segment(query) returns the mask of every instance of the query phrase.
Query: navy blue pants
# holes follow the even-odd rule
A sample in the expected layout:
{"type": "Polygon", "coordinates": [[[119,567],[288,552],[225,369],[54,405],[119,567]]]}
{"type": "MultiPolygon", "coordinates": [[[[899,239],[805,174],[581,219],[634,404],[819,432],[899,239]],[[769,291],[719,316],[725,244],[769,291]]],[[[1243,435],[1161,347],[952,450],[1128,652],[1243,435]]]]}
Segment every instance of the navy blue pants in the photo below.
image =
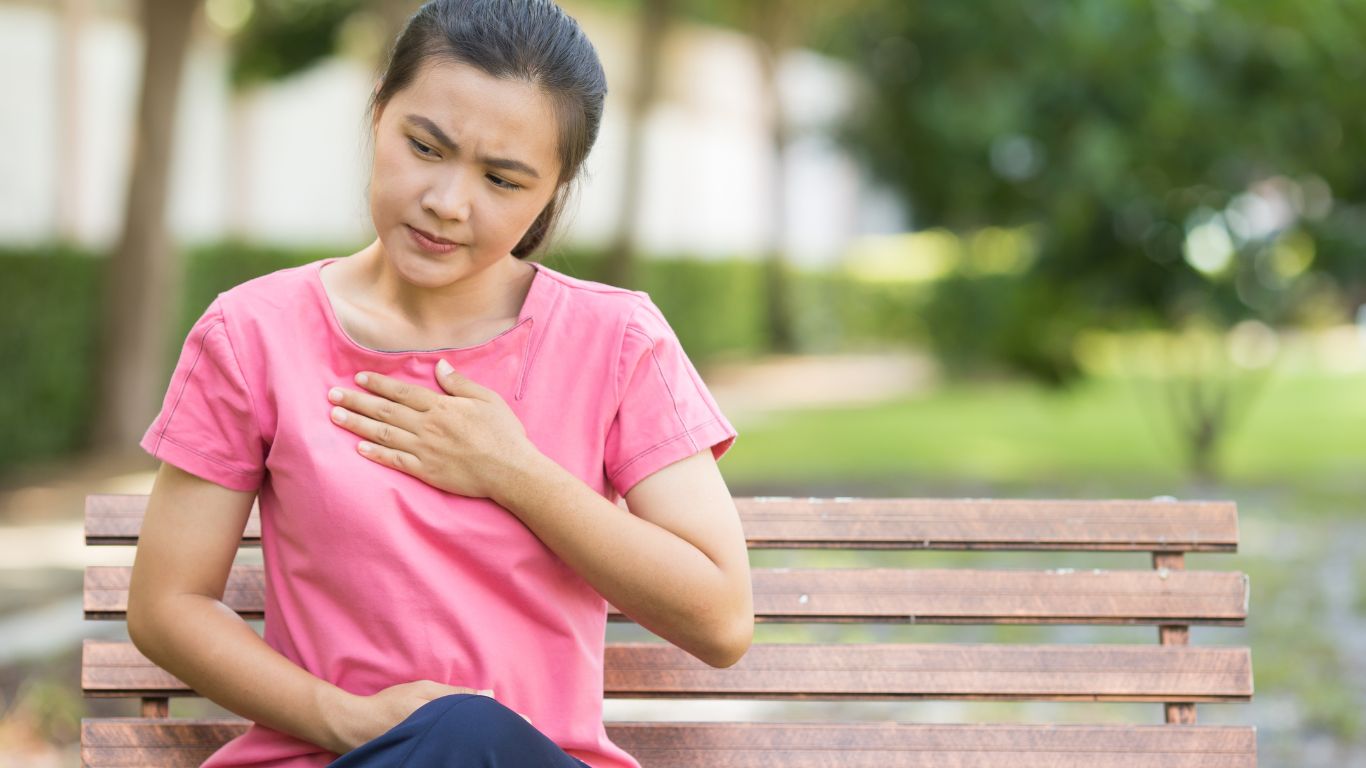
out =
{"type": "Polygon", "coordinates": [[[329,764],[328,768],[587,768],[587,764],[568,754],[515,711],[491,697],[477,694],[449,694],[427,702],[390,730],[348,752],[329,764]]]}

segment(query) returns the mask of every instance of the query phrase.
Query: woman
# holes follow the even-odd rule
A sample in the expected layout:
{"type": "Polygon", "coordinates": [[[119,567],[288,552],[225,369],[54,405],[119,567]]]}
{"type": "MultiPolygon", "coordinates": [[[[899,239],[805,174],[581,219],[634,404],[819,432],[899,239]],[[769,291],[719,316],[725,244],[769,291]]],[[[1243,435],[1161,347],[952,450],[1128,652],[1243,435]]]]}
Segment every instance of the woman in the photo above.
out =
{"type": "Polygon", "coordinates": [[[193,326],[143,448],[163,461],[145,514],[127,609],[130,636],[142,653],[210,699],[254,723],[211,756],[204,766],[638,766],[607,738],[602,722],[602,671],[606,602],[709,665],[730,666],[748,649],[754,625],[747,552],[736,510],[715,463],[737,438],[649,295],[571,277],[529,260],[549,231],[598,131],[606,85],[596,53],[575,22],[549,0],[435,0],[421,7],[399,37],[372,100],[370,127],[374,148],[369,198],[376,239],[362,251],[260,276],[220,294],[193,326]],[[259,498],[265,581],[264,639],[220,601],[253,500],[259,498]]]}

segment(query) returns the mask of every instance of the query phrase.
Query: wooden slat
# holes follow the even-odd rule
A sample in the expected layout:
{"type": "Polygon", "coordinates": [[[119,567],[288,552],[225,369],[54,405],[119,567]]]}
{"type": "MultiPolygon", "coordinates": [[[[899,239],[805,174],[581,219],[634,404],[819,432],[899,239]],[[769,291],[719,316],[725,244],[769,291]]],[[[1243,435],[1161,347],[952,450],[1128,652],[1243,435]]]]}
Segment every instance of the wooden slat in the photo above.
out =
{"type": "MultiPolygon", "coordinates": [[[[604,723],[609,738],[647,768],[989,768],[1255,768],[1255,729],[1244,727],[1173,726],[992,725],[937,725],[894,723],[768,723],[610,722],[604,723]]],[[[200,765],[217,746],[248,729],[248,721],[235,718],[158,722],[140,718],[82,719],[82,762],[91,768],[123,768],[130,766],[189,768],[200,765]]]]}
{"type": "MultiPolygon", "coordinates": [[[[1238,536],[1236,504],[1229,502],[924,499],[744,497],[735,499],[750,549],[778,548],[1003,550],[1236,551],[1238,536]]],[[[86,538],[88,544],[135,544],[146,502],[146,495],[93,494],[86,499],[86,538]]],[[[241,543],[259,547],[259,509],[254,507],[241,543]]]]}
{"type": "MultiPolygon", "coordinates": [[[[1241,625],[1247,616],[1248,579],[1241,573],[1185,571],[1009,571],[872,569],[755,569],[751,570],[757,622],[798,622],[977,623],[1170,624],[1241,625]]],[[[91,566],[85,572],[85,614],[87,619],[125,619],[131,566],[91,566]]],[[[264,573],[261,564],[233,566],[222,601],[249,620],[264,617],[264,573]]],[[[608,620],[627,622],[628,618],[610,606],[608,620]]]]}
{"type": "MultiPolygon", "coordinates": [[[[87,545],[136,545],[148,498],[147,494],[91,494],[86,496],[85,509],[85,532],[87,545]]],[[[259,498],[254,501],[241,541],[242,546],[260,547],[259,498]]]]}
{"type": "MultiPolygon", "coordinates": [[[[1114,645],[1084,646],[991,645],[987,644],[927,645],[869,644],[863,645],[755,644],[736,666],[715,669],[667,643],[613,643],[605,647],[604,694],[615,698],[682,698],[864,700],[950,699],[1204,702],[1249,700],[1252,694],[1250,651],[1245,648],[1206,648],[1114,645]]],[[[119,697],[153,695],[195,695],[180,680],[149,662],[131,643],[86,639],[83,646],[82,687],[88,697],[119,697]]]]}
{"type": "Polygon", "coordinates": [[[1236,551],[1237,537],[1236,505],[1231,502],[922,499],[869,499],[859,498],[803,499],[780,497],[754,497],[737,501],[751,548],[807,548],[999,550],[1236,551]]]}
{"type": "Polygon", "coordinates": [[[963,644],[946,645],[864,644],[859,645],[771,644],[753,646],[740,663],[728,669],[713,669],[678,649],[662,643],[622,643],[608,646],[604,672],[605,690],[618,697],[672,698],[682,695],[713,698],[896,699],[1086,700],[1105,701],[1222,701],[1250,699],[1252,691],[1250,652],[1239,648],[1164,648],[1149,646],[1062,646],[963,644]]]}
{"type": "Polygon", "coordinates": [[[248,730],[251,721],[239,718],[163,719],[138,717],[134,718],[81,718],[81,765],[85,768],[197,768],[225,743],[248,730]]]}
{"type": "Polygon", "coordinates": [[[641,762],[643,768],[703,768],[708,765],[729,768],[943,768],[1188,768],[1252,768],[1255,764],[1255,731],[1250,728],[1131,726],[932,725],[892,723],[607,723],[608,737],[641,762]]]}

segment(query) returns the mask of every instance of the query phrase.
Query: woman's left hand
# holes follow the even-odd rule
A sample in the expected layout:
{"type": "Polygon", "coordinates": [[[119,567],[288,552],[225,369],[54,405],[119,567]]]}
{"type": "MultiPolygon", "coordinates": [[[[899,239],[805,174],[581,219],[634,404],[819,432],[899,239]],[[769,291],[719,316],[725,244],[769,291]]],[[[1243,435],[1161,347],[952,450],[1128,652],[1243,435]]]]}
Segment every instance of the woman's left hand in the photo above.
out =
{"type": "Polygon", "coordinates": [[[333,422],[364,438],[357,447],[363,457],[409,474],[439,489],[474,498],[492,497],[508,469],[519,465],[528,451],[536,449],[527,437],[523,425],[500,395],[453,370],[442,360],[437,366],[436,378],[448,395],[373,372],[358,372],[355,382],[366,390],[362,392],[335,387],[329,393],[333,422]]]}

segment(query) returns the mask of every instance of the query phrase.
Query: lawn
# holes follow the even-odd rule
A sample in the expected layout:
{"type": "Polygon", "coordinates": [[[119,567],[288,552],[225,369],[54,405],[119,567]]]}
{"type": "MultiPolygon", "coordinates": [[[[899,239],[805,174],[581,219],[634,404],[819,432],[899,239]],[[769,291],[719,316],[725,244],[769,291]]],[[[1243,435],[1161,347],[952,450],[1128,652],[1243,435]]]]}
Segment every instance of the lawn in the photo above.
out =
{"type": "MultiPolygon", "coordinates": [[[[1255,723],[1265,765],[1303,765],[1311,742],[1348,761],[1362,754],[1350,748],[1366,734],[1366,664],[1366,569],[1356,552],[1366,536],[1366,470],[1366,375],[1299,371],[1271,375],[1256,390],[1245,417],[1223,447],[1218,481],[1192,481],[1160,386],[1151,380],[1097,376],[1072,389],[1058,392],[1018,382],[950,384],[917,396],[871,406],[780,413],[740,429],[736,447],[720,464],[733,492],[795,495],[1139,498],[1167,494],[1181,498],[1231,499],[1240,507],[1241,545],[1235,555],[1192,555],[1189,568],[1245,571],[1251,582],[1251,620],[1242,628],[1195,628],[1195,644],[1251,646],[1258,691],[1250,707],[1202,707],[1202,722],[1255,723]]],[[[1042,634],[1082,642],[1148,642],[1156,639],[1152,628],[866,627],[844,631],[917,633],[917,638],[1017,642],[1042,634]]],[[[842,566],[972,567],[973,552],[753,552],[752,562],[759,567],[842,566]]],[[[1011,567],[1147,568],[1145,555],[1120,555],[1100,563],[1098,556],[1061,553],[1016,553],[1011,567]]],[[[764,627],[764,639],[784,640],[798,630],[764,627]]]]}
{"type": "MultiPolygon", "coordinates": [[[[734,451],[721,461],[731,485],[791,483],[795,486],[840,484],[893,489],[912,495],[917,487],[987,486],[1018,494],[1032,489],[1153,495],[1188,486],[1185,455],[1161,386],[1153,381],[1100,377],[1061,392],[1018,382],[952,383],[925,394],[872,406],[790,412],[740,430],[734,451]]],[[[1236,488],[1292,488],[1339,497],[1366,489],[1366,374],[1295,373],[1272,376],[1248,396],[1245,416],[1229,434],[1220,457],[1221,484],[1236,488]]]]}

